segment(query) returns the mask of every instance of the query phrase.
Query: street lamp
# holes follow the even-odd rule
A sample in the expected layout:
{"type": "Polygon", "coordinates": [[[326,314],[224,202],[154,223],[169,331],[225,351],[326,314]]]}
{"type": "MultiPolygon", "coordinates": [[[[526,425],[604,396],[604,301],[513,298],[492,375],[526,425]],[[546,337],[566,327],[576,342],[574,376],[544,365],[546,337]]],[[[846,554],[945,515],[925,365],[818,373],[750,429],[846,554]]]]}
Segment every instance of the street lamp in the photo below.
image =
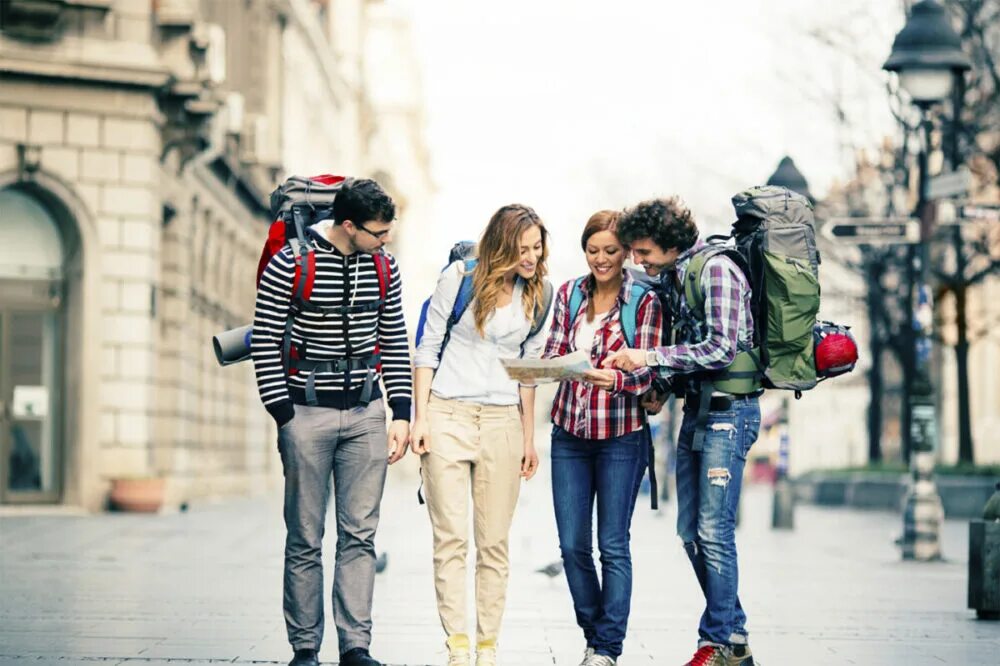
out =
{"type": "MultiPolygon", "coordinates": [[[[795,504],[794,489],[788,477],[790,445],[789,434],[789,399],[783,398],[781,405],[781,414],[779,424],[779,453],[775,476],[772,506],[772,529],[793,529],[795,504]]],[[[799,170],[791,157],[784,155],[775,171],[766,181],[767,185],[784,187],[805,197],[811,202],[815,202],[804,176],[799,170]]]]}
{"type": "Polygon", "coordinates": [[[887,71],[898,73],[900,85],[917,105],[924,109],[947,98],[952,88],[955,78],[971,68],[971,61],[962,50],[961,41],[948,19],[945,9],[935,0],[923,0],[912,7],[911,14],[903,28],[895,37],[891,53],[883,68],[887,71]]]}
{"type": "Polygon", "coordinates": [[[904,27],[895,37],[891,53],[883,68],[898,75],[900,86],[919,109],[921,114],[922,142],[918,162],[919,174],[917,215],[921,220],[921,236],[918,253],[911,245],[908,259],[909,294],[907,300],[912,318],[911,334],[912,338],[908,394],[909,432],[903,433],[909,444],[913,480],[906,498],[902,546],[904,559],[931,560],[941,559],[940,526],[943,516],[941,501],[932,477],[937,431],[934,392],[930,372],[932,313],[931,291],[929,285],[929,248],[933,224],[933,207],[928,205],[928,158],[932,120],[929,113],[931,107],[947,99],[955,83],[972,64],[962,50],[960,38],[951,25],[944,8],[934,0],[923,0],[914,5],[904,27]]]}

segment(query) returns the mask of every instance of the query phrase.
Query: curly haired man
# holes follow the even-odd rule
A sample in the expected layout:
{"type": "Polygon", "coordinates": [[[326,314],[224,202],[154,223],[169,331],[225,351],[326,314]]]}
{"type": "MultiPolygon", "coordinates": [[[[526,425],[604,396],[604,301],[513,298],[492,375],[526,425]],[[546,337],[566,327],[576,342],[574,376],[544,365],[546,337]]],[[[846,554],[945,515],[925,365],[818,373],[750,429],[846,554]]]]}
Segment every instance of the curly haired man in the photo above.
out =
{"type": "Polygon", "coordinates": [[[678,530],[707,603],[700,621],[698,648],[687,666],[750,666],[754,663],[747,641],[746,616],[737,593],[738,571],[735,538],[735,521],[746,457],[758,434],[760,421],[759,388],[744,392],[727,391],[726,371],[740,355],[753,353],[753,326],[750,286],[743,272],[730,257],[698,241],[699,232],[688,209],[676,198],[645,201],[626,212],[618,228],[619,238],[632,249],[633,260],[658,280],[671,297],[674,320],[674,344],[647,350],[625,350],[604,363],[625,370],[649,366],[682,390],[685,406],[677,447],[678,530]],[[684,289],[685,279],[697,282],[684,289]],[[696,294],[695,302],[687,302],[690,294],[696,294]]]}

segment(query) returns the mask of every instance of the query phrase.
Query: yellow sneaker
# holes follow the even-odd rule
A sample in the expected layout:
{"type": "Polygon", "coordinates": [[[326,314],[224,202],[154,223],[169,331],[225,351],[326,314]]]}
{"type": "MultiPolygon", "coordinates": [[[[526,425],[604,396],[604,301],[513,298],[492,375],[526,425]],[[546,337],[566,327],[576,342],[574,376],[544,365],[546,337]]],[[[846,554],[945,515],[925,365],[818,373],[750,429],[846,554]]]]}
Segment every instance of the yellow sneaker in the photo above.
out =
{"type": "Polygon", "coordinates": [[[477,644],[476,657],[476,666],[497,666],[496,649],[496,642],[491,640],[481,642],[477,644]]]}
{"type": "Polygon", "coordinates": [[[463,634],[455,634],[448,637],[446,643],[449,653],[449,658],[446,666],[470,666],[470,643],[467,635],[463,634]]]}

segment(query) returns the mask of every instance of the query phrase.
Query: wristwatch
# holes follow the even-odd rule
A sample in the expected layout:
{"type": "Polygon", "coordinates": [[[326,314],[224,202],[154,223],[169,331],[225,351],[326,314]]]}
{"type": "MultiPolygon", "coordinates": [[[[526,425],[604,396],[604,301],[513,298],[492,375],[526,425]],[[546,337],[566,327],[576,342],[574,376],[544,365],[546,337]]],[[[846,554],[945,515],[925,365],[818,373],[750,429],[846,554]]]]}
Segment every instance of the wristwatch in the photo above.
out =
{"type": "Polygon", "coordinates": [[[659,357],[657,352],[654,348],[653,350],[646,350],[646,365],[650,367],[659,367],[659,357]]]}

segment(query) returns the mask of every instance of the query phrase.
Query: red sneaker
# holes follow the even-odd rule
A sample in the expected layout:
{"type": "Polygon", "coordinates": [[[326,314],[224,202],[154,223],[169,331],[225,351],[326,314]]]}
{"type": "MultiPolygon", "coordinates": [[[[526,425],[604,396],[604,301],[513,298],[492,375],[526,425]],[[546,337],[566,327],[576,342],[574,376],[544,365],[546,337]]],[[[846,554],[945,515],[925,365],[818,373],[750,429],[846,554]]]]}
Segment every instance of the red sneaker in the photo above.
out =
{"type": "Polygon", "coordinates": [[[718,646],[712,645],[706,645],[699,648],[693,656],[691,660],[683,666],[728,666],[728,661],[727,656],[724,650],[718,646]]]}

